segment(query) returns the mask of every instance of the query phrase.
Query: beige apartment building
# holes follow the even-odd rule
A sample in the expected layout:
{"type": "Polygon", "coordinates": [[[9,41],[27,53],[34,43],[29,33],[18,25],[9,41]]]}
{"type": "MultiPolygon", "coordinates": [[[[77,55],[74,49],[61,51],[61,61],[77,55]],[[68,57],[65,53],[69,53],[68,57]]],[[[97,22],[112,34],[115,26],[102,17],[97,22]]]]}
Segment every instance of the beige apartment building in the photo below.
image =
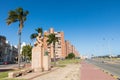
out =
{"type": "MultiPolygon", "coordinates": [[[[55,54],[57,59],[60,59],[65,58],[65,45],[64,36],[64,32],[57,32],[53,30],[55,29],[51,28],[50,27],[49,31],[45,31],[44,34],[44,35],[48,35],[52,33],[56,34],[56,37],[58,37],[58,42],[56,42],[55,47],[55,54]]],[[[53,55],[54,51],[53,44],[49,45],[48,46],[46,40],[47,42],[47,37],[44,37],[44,48],[46,52],[47,50],[50,55],[52,59],[53,57],[54,59],[54,53],[53,55]]]]}
{"type": "Polygon", "coordinates": [[[75,55],[75,57],[79,57],[80,55],[78,51],[76,50],[75,46],[74,46],[67,40],[65,40],[65,53],[67,57],[69,55],[67,54],[74,53],[75,55]]]}
{"type": "Polygon", "coordinates": [[[65,51],[66,57],[70,52],[70,42],[66,40],[65,41],[65,51]]]}
{"type": "MultiPolygon", "coordinates": [[[[56,37],[58,37],[58,42],[56,42],[55,47],[55,55],[57,59],[63,59],[68,56],[69,53],[74,53],[77,58],[79,55],[78,51],[76,51],[75,47],[72,45],[71,44],[69,41],[64,39],[64,32],[59,32],[61,31],[58,32],[53,30],[55,29],[51,28],[49,30],[44,32],[44,35],[48,35],[52,33],[56,34],[56,37]]],[[[47,51],[52,59],[54,58],[54,54],[52,53],[54,53],[54,49],[53,44],[47,45],[47,41],[46,43],[47,39],[47,37],[44,37],[44,42],[43,40],[44,45],[43,43],[44,48],[44,52],[46,52],[47,51]]]]}

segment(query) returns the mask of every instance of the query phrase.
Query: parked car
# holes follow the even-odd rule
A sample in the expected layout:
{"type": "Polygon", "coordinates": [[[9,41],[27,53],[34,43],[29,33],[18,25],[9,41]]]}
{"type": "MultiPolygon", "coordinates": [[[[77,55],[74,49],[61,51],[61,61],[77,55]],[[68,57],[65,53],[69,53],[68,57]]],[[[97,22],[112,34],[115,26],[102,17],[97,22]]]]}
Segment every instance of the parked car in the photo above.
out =
{"type": "Polygon", "coordinates": [[[102,63],[105,63],[103,60],[102,63]]]}
{"type": "Polygon", "coordinates": [[[10,63],[6,61],[2,63],[6,65],[10,63]]]}

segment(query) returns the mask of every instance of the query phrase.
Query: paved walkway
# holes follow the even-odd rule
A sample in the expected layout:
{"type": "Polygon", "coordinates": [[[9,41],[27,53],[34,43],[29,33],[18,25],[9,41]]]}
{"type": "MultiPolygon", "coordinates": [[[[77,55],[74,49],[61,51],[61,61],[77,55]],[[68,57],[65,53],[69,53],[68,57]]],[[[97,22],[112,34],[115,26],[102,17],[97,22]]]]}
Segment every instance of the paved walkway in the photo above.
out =
{"type": "Polygon", "coordinates": [[[31,80],[40,76],[45,75],[52,72],[56,71],[56,70],[60,68],[55,67],[53,68],[49,71],[39,72],[33,72],[26,75],[15,78],[18,80],[20,79],[31,80]]]}
{"type": "Polygon", "coordinates": [[[79,80],[117,80],[115,79],[111,76],[103,72],[103,71],[91,64],[85,63],[86,62],[81,62],[81,79],[79,80]]]}
{"type": "Polygon", "coordinates": [[[66,67],[58,69],[57,70],[52,72],[45,75],[43,75],[33,79],[34,80],[80,80],[80,73],[79,75],[80,71],[80,64],[69,64],[71,65],[67,65],[66,67]]]}
{"type": "Polygon", "coordinates": [[[56,66],[56,68],[52,68],[52,70],[43,72],[36,72],[30,73],[24,76],[18,77],[15,79],[20,80],[18,79],[32,80],[80,80],[80,64],[70,64],[66,65],[66,67],[61,67],[57,68],[56,66]]]}

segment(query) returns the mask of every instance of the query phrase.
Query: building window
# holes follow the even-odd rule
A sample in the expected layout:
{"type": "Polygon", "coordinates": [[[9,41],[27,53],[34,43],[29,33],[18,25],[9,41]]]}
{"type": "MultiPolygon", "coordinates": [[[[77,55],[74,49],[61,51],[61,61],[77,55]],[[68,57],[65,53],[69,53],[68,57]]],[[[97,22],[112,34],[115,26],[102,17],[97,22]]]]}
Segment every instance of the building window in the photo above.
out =
{"type": "Polygon", "coordinates": [[[2,42],[0,40],[0,45],[2,45],[2,42]]]}
{"type": "Polygon", "coordinates": [[[57,47],[60,48],[62,47],[57,47]]]}

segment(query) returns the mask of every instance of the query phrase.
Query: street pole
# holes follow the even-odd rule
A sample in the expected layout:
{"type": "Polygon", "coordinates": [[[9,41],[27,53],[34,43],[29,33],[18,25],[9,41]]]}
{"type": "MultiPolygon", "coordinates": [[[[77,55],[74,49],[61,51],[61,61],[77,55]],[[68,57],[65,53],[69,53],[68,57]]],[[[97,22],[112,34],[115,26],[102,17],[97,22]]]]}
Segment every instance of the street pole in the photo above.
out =
{"type": "Polygon", "coordinates": [[[110,44],[110,40],[108,38],[108,47],[109,53],[110,61],[112,61],[112,53],[110,44]]]}

